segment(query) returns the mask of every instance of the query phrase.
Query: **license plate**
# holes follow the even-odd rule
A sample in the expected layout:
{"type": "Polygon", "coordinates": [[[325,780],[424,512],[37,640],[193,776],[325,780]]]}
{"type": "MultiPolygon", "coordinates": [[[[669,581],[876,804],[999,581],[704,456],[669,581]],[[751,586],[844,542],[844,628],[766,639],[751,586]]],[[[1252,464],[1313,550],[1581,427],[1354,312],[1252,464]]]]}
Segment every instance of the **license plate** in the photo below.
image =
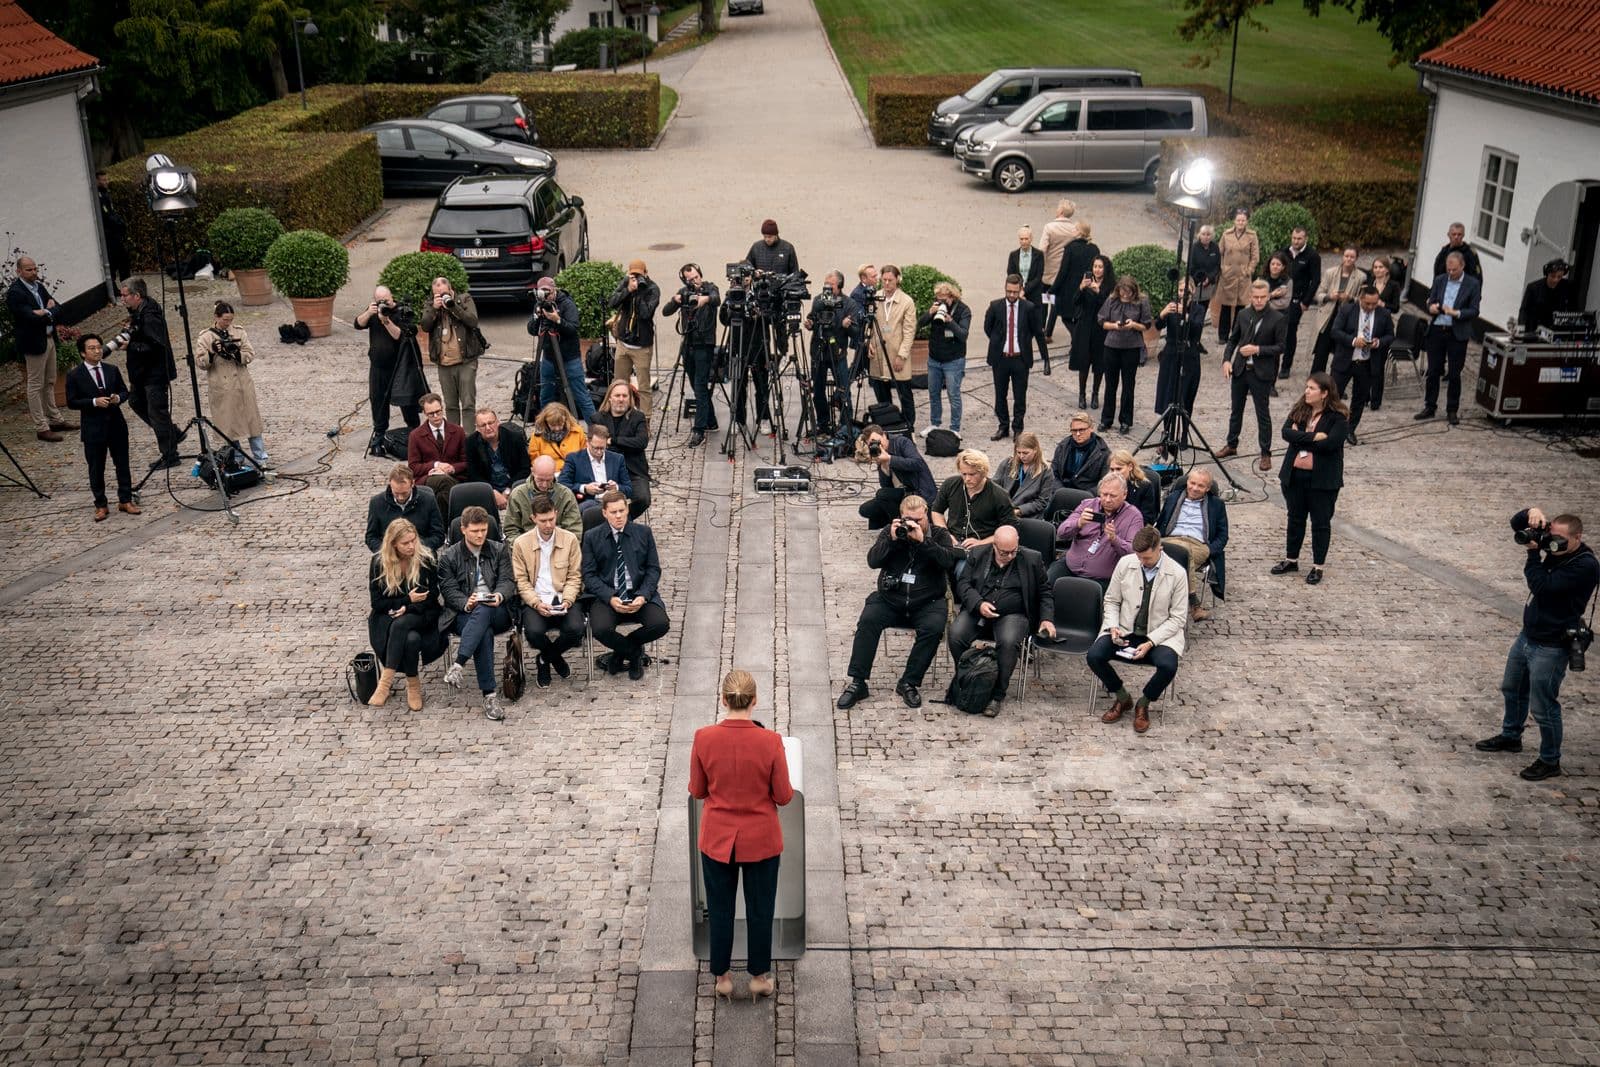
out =
{"type": "Polygon", "coordinates": [[[488,247],[486,248],[463,248],[457,249],[458,257],[464,259],[489,259],[498,258],[500,251],[498,247],[488,247]]]}

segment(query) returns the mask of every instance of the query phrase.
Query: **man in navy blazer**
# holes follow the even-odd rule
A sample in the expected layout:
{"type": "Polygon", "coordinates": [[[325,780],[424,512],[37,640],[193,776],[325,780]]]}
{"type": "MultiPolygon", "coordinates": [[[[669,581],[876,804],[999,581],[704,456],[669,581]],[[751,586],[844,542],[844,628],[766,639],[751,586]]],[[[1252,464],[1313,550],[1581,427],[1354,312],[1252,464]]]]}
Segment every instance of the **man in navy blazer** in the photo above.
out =
{"type": "Polygon", "coordinates": [[[601,498],[609,489],[615,489],[631,500],[632,486],[622,454],[609,451],[610,431],[606,425],[597,422],[590,425],[586,447],[566,455],[558,481],[573,491],[587,530],[599,522],[601,498]]]}
{"type": "Polygon", "coordinates": [[[109,516],[109,504],[105,489],[105,465],[108,452],[113,461],[118,490],[118,511],[129,514],[140,514],[142,509],[133,502],[133,488],[130,468],[128,427],[120,406],[128,401],[130,392],[119,370],[103,362],[104,348],[102,338],[89,332],[79,338],[79,349],[84,361],[69,372],[65,384],[68,406],[81,413],[79,431],[88,467],[91,490],[94,498],[96,523],[109,516]]]}
{"type": "Polygon", "coordinates": [[[671,625],[658,589],[662,570],[651,528],[629,521],[629,502],[621,490],[606,490],[600,501],[605,522],[587,531],[582,539],[581,568],[585,592],[594,599],[590,612],[592,636],[613,651],[609,670],[614,675],[626,670],[633,681],[643,678],[644,646],[666,635],[671,625]],[[620,625],[639,624],[631,634],[621,634],[620,625]]]}
{"type": "Polygon", "coordinates": [[[1435,417],[1441,376],[1448,379],[1446,410],[1450,425],[1459,424],[1460,381],[1468,344],[1473,332],[1472,321],[1478,317],[1480,308],[1481,283],[1466,270],[1466,256],[1458,251],[1450,251],[1445,259],[1446,271],[1434,279],[1428,298],[1427,311],[1433,317],[1425,338],[1425,349],[1429,358],[1424,407],[1413,419],[1420,421],[1435,417]]]}
{"type": "Polygon", "coordinates": [[[1006,279],[1004,298],[991,302],[985,314],[984,329],[989,341],[987,361],[992,371],[995,393],[995,411],[999,427],[990,440],[1000,440],[1013,434],[1020,435],[1024,427],[1028,379],[1036,347],[1041,358],[1047,357],[1047,342],[1033,304],[1023,298],[1023,278],[1013,272],[1006,279]],[[1007,395],[1008,384],[1013,394],[1014,414],[1007,395]]]}
{"type": "Polygon", "coordinates": [[[1377,288],[1369,284],[1361,286],[1356,303],[1345,303],[1336,314],[1330,327],[1334,345],[1330,370],[1339,392],[1349,404],[1349,444],[1359,444],[1355,432],[1371,393],[1372,383],[1382,378],[1385,360],[1395,335],[1392,316],[1383,305],[1377,288]]]}
{"type": "Polygon", "coordinates": [[[18,351],[24,356],[27,373],[27,405],[39,440],[62,441],[59,431],[77,428],[67,422],[53,401],[56,375],[55,327],[59,306],[40,278],[37,263],[30,257],[21,254],[15,262],[16,276],[5,293],[5,302],[12,316],[14,340],[18,351]]]}

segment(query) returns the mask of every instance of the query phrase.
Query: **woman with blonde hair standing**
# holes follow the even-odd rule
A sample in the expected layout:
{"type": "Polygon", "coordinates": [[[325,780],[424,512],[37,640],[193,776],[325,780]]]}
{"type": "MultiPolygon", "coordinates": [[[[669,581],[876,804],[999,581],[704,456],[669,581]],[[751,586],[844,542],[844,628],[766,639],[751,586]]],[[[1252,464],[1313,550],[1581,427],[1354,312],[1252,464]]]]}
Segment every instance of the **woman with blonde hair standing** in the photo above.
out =
{"type": "Polygon", "coordinates": [[[197,341],[207,374],[209,410],[208,415],[219,431],[234,441],[246,442],[256,465],[264,468],[270,460],[264,441],[264,429],[251,373],[248,367],[255,357],[245,329],[233,327],[234,308],[224,300],[214,304],[214,324],[199,335],[197,341]]]}
{"type": "Polygon", "coordinates": [[[776,808],[787,805],[794,797],[781,738],[752,719],[758,691],[750,673],[735,669],[722,680],[720,701],[727,714],[719,723],[697,729],[692,745],[689,794],[705,801],[698,840],[710,922],[710,969],[716,980],[716,996],[732,998],[731,961],[737,891],[742,874],[746,904],[749,992],[752,999],[772,996],[776,988],[771,976],[771,938],[779,865],[784,842],[776,808]]]}

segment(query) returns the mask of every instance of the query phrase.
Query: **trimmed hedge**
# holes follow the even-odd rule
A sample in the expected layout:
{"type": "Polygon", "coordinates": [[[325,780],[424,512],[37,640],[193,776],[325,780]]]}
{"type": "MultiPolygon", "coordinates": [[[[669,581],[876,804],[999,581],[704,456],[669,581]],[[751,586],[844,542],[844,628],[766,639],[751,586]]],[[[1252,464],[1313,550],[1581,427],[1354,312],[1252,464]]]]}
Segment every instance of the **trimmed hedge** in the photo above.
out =
{"type": "Polygon", "coordinates": [[[378,284],[387,287],[394,298],[412,308],[420,319],[431,298],[433,278],[442,276],[448,278],[457,292],[467,292],[470,287],[470,279],[460,261],[454,255],[421,251],[402,254],[390,260],[379,275],[378,284]]]}
{"type": "Polygon", "coordinates": [[[625,276],[622,266],[614,262],[592,259],[568,266],[555,276],[554,281],[558,288],[567,291],[580,310],[580,338],[598,338],[602,336],[605,322],[611,313],[606,303],[625,276]]]}
{"type": "MultiPolygon", "coordinates": [[[[1301,225],[1306,228],[1309,248],[1319,248],[1319,231],[1315,215],[1301,204],[1272,201],[1253,210],[1250,216],[1250,226],[1256,230],[1261,248],[1261,258],[1257,268],[1258,276],[1266,277],[1269,258],[1276,252],[1288,247],[1294,228],[1301,225]]],[[[1217,230],[1220,235],[1224,227],[1219,224],[1217,230]]],[[[1231,218],[1226,225],[1231,228],[1231,218]]]]}
{"type": "Polygon", "coordinates": [[[654,43],[646,34],[621,27],[589,27],[568,32],[555,42],[552,53],[552,64],[557,65],[575,64],[580,70],[600,70],[600,46],[605,43],[616,65],[627,65],[653,53],[654,43]]]}
{"type": "MultiPolygon", "coordinates": [[[[918,318],[929,311],[933,303],[935,286],[942,282],[954,284],[960,289],[958,281],[937,268],[923,264],[909,264],[901,268],[901,286],[913,299],[918,318]]],[[[927,340],[932,327],[926,326],[918,329],[917,338],[927,340]]]]}
{"type": "Polygon", "coordinates": [[[1135,278],[1142,292],[1149,298],[1153,311],[1158,313],[1167,302],[1173,299],[1176,285],[1168,273],[1178,266],[1175,249],[1153,244],[1140,244],[1124,249],[1111,257],[1114,273],[1119,277],[1126,274],[1135,278]]]}
{"type": "Polygon", "coordinates": [[[985,73],[928,75],[873,75],[868,78],[868,120],[876,143],[880,146],[927,146],[927,126],[929,117],[935,106],[946,98],[966,91],[985,77],[985,73]]]}

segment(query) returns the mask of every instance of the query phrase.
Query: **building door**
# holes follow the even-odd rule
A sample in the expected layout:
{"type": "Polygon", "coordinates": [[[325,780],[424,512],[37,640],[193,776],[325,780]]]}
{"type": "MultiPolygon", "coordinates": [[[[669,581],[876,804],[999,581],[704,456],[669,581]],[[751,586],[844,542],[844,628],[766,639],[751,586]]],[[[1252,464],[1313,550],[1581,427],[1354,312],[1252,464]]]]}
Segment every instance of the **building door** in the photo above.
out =
{"type": "Polygon", "coordinates": [[[1525,270],[1524,285],[1542,277],[1544,264],[1557,257],[1566,259],[1572,267],[1569,276],[1583,309],[1600,307],[1600,265],[1596,263],[1597,241],[1600,237],[1600,181],[1573,181],[1559,184],[1547,193],[1537,209],[1533,229],[1527,234],[1528,256],[1525,270]]]}

